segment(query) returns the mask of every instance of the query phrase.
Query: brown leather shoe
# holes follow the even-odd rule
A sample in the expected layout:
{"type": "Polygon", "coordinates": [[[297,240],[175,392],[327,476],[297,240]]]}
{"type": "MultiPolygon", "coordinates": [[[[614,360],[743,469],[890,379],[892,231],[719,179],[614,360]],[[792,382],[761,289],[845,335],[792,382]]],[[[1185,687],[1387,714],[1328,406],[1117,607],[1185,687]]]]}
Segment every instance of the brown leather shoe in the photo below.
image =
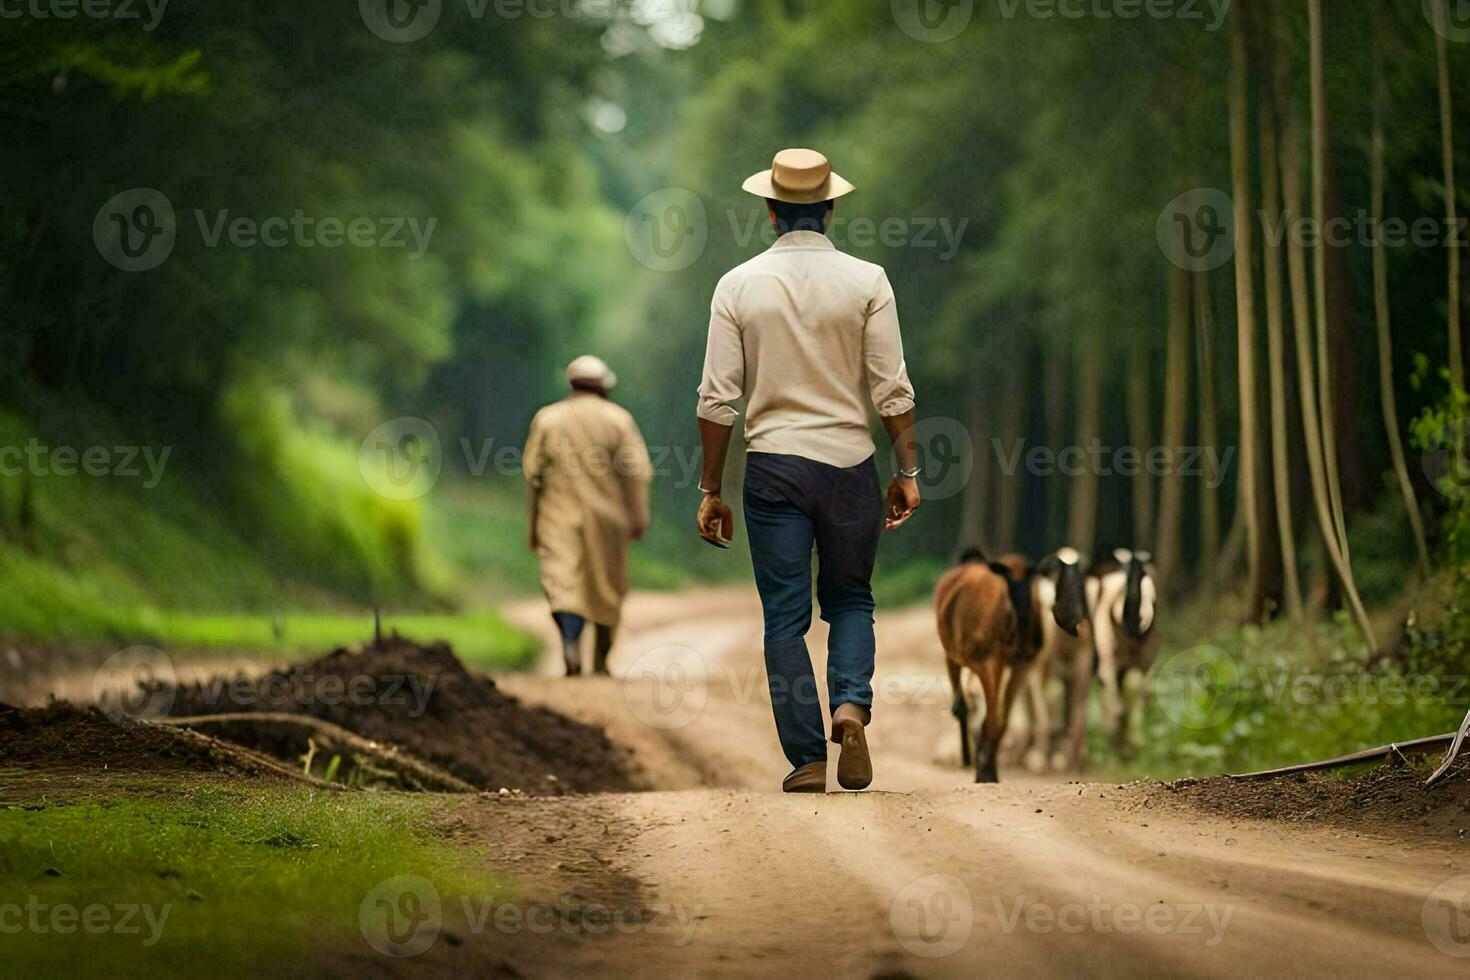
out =
{"type": "Polygon", "coordinates": [[[784,793],[826,793],[826,760],[807,764],[795,770],[783,780],[782,789],[784,793]]]}
{"type": "Polygon", "coordinates": [[[864,730],[870,716],[868,711],[855,704],[843,703],[833,712],[831,741],[841,746],[837,770],[837,778],[839,785],[848,790],[861,790],[869,786],[872,780],[872,768],[864,730]]]}

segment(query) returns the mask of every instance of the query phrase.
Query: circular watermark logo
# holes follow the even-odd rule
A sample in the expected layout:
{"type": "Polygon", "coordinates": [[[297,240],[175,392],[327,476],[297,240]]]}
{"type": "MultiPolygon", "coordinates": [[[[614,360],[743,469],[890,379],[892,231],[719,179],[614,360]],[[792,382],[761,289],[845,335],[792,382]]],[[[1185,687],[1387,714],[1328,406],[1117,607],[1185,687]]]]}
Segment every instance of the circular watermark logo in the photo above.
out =
{"type": "Polygon", "coordinates": [[[442,469],[442,445],[435,426],[420,417],[399,417],[379,425],[364,438],[359,449],[359,470],[367,486],[382,497],[395,500],[412,500],[427,494],[437,482],[442,469]]]}
{"type": "Polygon", "coordinates": [[[895,936],[903,947],[913,954],[929,959],[951,955],[965,946],[973,930],[974,916],[973,898],[965,884],[953,876],[937,874],[923,877],[910,882],[896,895],[890,906],[890,925],[895,936]]]}
{"type": "Polygon", "coordinates": [[[696,650],[677,644],[668,644],[648,650],[638,656],[625,671],[621,688],[625,702],[639,720],[653,728],[668,730],[682,728],[694,722],[702,713],[708,701],[708,675],[705,660],[696,650]]]}
{"type": "Polygon", "coordinates": [[[1422,908],[1421,923],[1426,936],[1438,950],[1448,956],[1458,958],[1470,958],[1470,875],[1461,875],[1446,880],[1434,888],[1427,897],[1422,908]]]}
{"type": "Polygon", "coordinates": [[[436,889],[430,881],[420,875],[406,874],[387,879],[374,886],[366,895],[359,906],[359,925],[363,936],[373,949],[387,956],[402,958],[416,956],[428,950],[437,939],[442,925],[441,901],[436,889]]]}
{"type": "Polygon", "coordinates": [[[1423,470],[1430,483],[1441,493],[1453,499],[1470,499],[1470,418],[1460,418],[1447,423],[1436,431],[1427,441],[1421,456],[1423,470]]]}
{"type": "Polygon", "coordinates": [[[407,43],[419,40],[432,31],[439,21],[442,11],[442,0],[359,0],[358,6],[361,18],[370,31],[380,38],[393,43],[407,43]]]}
{"type": "Polygon", "coordinates": [[[679,271],[692,265],[703,254],[708,238],[708,221],[704,203],[698,195],[684,188],[672,187],[657,191],[644,197],[629,212],[624,226],[625,240],[629,251],[639,263],[650,269],[663,272],[679,271]]]}
{"type": "MultiPolygon", "coordinates": [[[[917,422],[913,430],[918,462],[921,471],[917,479],[922,497],[926,501],[947,499],[961,492],[969,482],[973,470],[975,453],[973,440],[967,427],[954,418],[938,416],[925,418],[917,422]]],[[[894,474],[898,472],[899,464],[896,453],[890,450],[890,466],[894,474]]]]}
{"type": "Polygon", "coordinates": [[[1149,675],[1150,693],[1170,720],[1181,728],[1199,730],[1211,728],[1227,720],[1234,711],[1239,695],[1240,671],[1234,658],[1224,650],[1211,646],[1198,646],[1169,654],[1160,661],[1149,675]]]}
{"type": "Polygon", "coordinates": [[[175,216],[170,200],[155,188],[139,187],[121,192],[107,201],[95,215],[93,227],[94,243],[102,257],[115,267],[128,272],[140,272],[154,269],[166,260],[174,248],[177,232],[175,216]]]}
{"type": "Polygon", "coordinates": [[[891,0],[891,13],[896,24],[907,36],[919,41],[929,43],[941,43],[957,37],[968,25],[973,15],[974,0],[891,0]]]}
{"type": "Polygon", "coordinates": [[[1166,257],[1178,267],[1191,271],[1209,271],[1225,265],[1235,254],[1234,207],[1232,197],[1217,188],[1196,188],[1177,197],[1162,210],[1157,221],[1156,232],[1159,245],[1166,257]]]}
{"type": "Polygon", "coordinates": [[[113,721],[134,721],[165,717],[171,709],[176,696],[177,674],[172,660],[162,651],[152,646],[138,645],[116,652],[105,660],[94,673],[92,689],[93,702],[113,721]]]}
{"type": "Polygon", "coordinates": [[[1470,43],[1470,0],[1422,0],[1422,9],[1425,17],[1432,29],[1449,41],[1456,43],[1470,43]],[[1443,23],[1436,10],[1443,7],[1443,23]]]}

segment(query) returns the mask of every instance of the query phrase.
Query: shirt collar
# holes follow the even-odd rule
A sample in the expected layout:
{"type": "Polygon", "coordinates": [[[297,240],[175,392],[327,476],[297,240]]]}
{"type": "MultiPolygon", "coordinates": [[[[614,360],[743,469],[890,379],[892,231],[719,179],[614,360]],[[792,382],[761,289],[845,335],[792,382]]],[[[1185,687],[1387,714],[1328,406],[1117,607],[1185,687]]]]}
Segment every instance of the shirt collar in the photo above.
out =
{"type": "Polygon", "coordinates": [[[813,231],[800,230],[786,233],[780,236],[770,248],[775,249],[798,248],[812,248],[826,250],[834,250],[835,246],[825,234],[813,231]]]}

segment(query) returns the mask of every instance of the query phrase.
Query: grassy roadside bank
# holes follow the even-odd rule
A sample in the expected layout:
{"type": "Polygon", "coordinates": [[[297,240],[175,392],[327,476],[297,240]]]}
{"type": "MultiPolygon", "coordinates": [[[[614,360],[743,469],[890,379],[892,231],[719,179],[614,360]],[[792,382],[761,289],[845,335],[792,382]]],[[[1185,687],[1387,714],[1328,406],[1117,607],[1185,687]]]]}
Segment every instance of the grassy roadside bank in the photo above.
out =
{"type": "Polygon", "coordinates": [[[29,976],[308,975],[326,950],[339,948],[377,957],[371,944],[385,939],[383,914],[414,915],[411,893],[384,882],[412,874],[411,886],[424,881],[447,906],[454,895],[500,900],[513,892],[512,882],[483,870],[483,855],[442,833],[445,803],[439,798],[395,793],[331,792],[211,779],[118,778],[93,791],[55,790],[53,783],[40,798],[26,788],[34,777],[16,770],[0,770],[0,947],[5,960],[29,976]]]}
{"type": "Polygon", "coordinates": [[[1247,772],[1337,756],[1357,750],[1456,730],[1470,705],[1470,582],[1462,573],[1415,586],[1381,608],[1375,627],[1391,641],[1373,656],[1345,614],[1304,627],[1282,619],[1265,625],[1241,625],[1228,619],[1229,605],[1190,604],[1171,611],[1163,621],[1160,653],[1143,687],[1146,705],[1134,727],[1135,752],[1120,754],[1103,732],[1100,697],[1094,692],[1090,712],[1088,773],[1091,778],[1168,778],[1247,772]]]}

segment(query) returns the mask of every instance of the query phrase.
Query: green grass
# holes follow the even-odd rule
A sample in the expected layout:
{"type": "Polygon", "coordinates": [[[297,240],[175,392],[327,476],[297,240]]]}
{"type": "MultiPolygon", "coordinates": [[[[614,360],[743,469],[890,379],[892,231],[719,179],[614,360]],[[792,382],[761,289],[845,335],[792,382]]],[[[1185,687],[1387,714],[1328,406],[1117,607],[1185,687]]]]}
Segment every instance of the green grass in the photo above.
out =
{"type": "Polygon", "coordinates": [[[510,883],[478,869],[482,858],[471,848],[436,840],[429,826],[432,799],[377,793],[324,793],[301,789],[178,788],[175,784],[149,785],[145,781],[123,796],[36,808],[0,807],[0,971],[15,976],[247,976],[270,972],[309,973],[313,950],[337,949],[373,958],[358,913],[377,885],[398,875],[415,874],[433,885],[449,914],[457,896],[497,897],[510,893],[510,883]],[[142,907],[132,919],[139,932],[125,934],[102,925],[120,923],[120,906],[142,907]],[[76,909],[75,931],[62,934],[51,926],[57,909],[76,909]],[[79,927],[90,907],[96,932],[79,927]]]}
{"type": "MultiPolygon", "coordinates": [[[[366,610],[353,614],[334,612],[290,612],[274,615],[251,613],[207,613],[158,609],[145,596],[114,590],[106,574],[69,574],[42,560],[0,548],[0,577],[8,586],[0,591],[0,634],[52,643],[59,639],[99,645],[149,644],[169,649],[213,650],[250,653],[315,654],[372,637],[372,613],[366,610]]],[[[487,610],[462,613],[383,614],[384,630],[393,628],[422,642],[437,639],[448,641],[462,659],[484,669],[521,669],[532,663],[539,648],[534,638],[507,623],[495,613],[487,610]]]]}
{"type": "MultiPolygon", "coordinates": [[[[538,560],[528,547],[525,490],[519,478],[486,477],[443,481],[427,499],[427,538],[432,548],[463,574],[462,590],[476,601],[493,601],[539,593],[538,560]]],[[[677,528],[655,524],[644,541],[634,543],[630,553],[629,579],[633,588],[651,590],[672,590],[689,586],[696,581],[687,559],[708,547],[696,538],[691,527],[677,528]]]]}
{"type": "MultiPolygon", "coordinates": [[[[205,650],[211,649],[279,652],[285,654],[313,654],[371,638],[372,616],[366,612],[353,616],[325,613],[288,614],[277,620],[257,616],[159,613],[151,624],[164,646],[205,650]]],[[[484,669],[511,670],[528,668],[540,650],[538,641],[489,610],[456,614],[383,614],[383,631],[393,629],[422,643],[444,639],[465,662],[484,669]]]]}
{"type": "Polygon", "coordinates": [[[879,609],[894,608],[932,600],[936,581],[947,571],[949,566],[946,562],[936,559],[911,559],[898,565],[886,566],[880,561],[875,572],[873,583],[874,598],[879,609]]]}
{"type": "MultiPolygon", "coordinates": [[[[312,654],[370,637],[372,617],[365,602],[338,588],[341,576],[310,561],[311,547],[328,548],[336,527],[303,528],[297,538],[320,537],[301,554],[277,546],[215,486],[171,462],[154,483],[141,461],[139,478],[116,475],[0,475],[0,638],[104,646],[147,644],[173,649],[312,654]],[[29,531],[21,532],[22,500],[29,496],[29,531]]],[[[430,608],[410,615],[385,615],[385,625],[421,640],[445,639],[468,661],[488,669],[517,669],[535,659],[535,642],[488,610],[453,615],[444,600],[418,591],[394,600],[394,589],[384,591],[388,610],[430,608]]],[[[442,579],[451,565],[472,566],[485,575],[536,589],[533,559],[509,534],[511,513],[492,511],[492,520],[475,525],[463,518],[467,507],[450,511],[451,524],[436,527],[435,554],[445,545],[449,556],[418,562],[442,579]]],[[[52,405],[47,425],[60,435],[42,436],[18,416],[0,409],[0,446],[129,446],[139,442],[118,432],[106,417],[52,405]]],[[[298,435],[287,441],[298,455],[321,441],[298,435]]],[[[355,459],[330,457],[335,471],[356,473],[355,459]]],[[[334,551],[349,564],[361,543],[342,543],[334,551]]],[[[313,492],[352,497],[325,481],[313,492]]],[[[297,467],[306,483],[322,482],[318,472],[297,467]]]]}

